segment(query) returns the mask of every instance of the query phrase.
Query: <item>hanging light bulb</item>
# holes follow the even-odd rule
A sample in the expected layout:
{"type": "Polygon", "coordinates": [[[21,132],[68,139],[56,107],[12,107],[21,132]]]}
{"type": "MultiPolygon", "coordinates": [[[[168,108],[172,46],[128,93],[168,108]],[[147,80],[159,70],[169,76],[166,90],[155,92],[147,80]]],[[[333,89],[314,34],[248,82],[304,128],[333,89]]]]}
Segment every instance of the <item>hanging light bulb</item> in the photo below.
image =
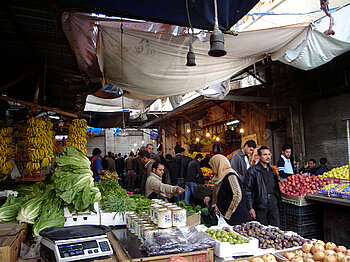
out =
{"type": "Polygon", "coordinates": [[[137,145],[136,141],[134,144],[134,147],[138,146],[137,145]]]}
{"type": "Polygon", "coordinates": [[[210,133],[206,133],[206,137],[210,137],[210,133]]]}
{"type": "Polygon", "coordinates": [[[242,128],[241,127],[239,131],[241,131],[239,132],[243,134],[244,133],[244,129],[242,128]]]}
{"type": "Polygon", "coordinates": [[[187,133],[190,133],[191,131],[191,129],[189,127],[187,130],[187,133]]]}
{"type": "Polygon", "coordinates": [[[155,143],[155,139],[152,139],[152,143],[155,143]]]}
{"type": "Polygon", "coordinates": [[[142,140],[141,143],[144,144],[145,142],[145,140],[142,140]]]}
{"type": "Polygon", "coordinates": [[[227,53],[224,48],[224,36],[220,29],[219,28],[218,22],[217,5],[217,0],[214,0],[214,29],[211,34],[210,39],[210,51],[208,52],[209,56],[219,57],[224,56],[227,54],[227,53]]]}
{"type": "Polygon", "coordinates": [[[189,50],[187,54],[187,61],[186,66],[196,66],[195,59],[195,55],[193,51],[192,42],[194,36],[194,32],[190,19],[188,4],[188,0],[186,0],[186,8],[188,21],[191,29],[192,35],[190,37],[190,41],[189,50]]]}
{"type": "Polygon", "coordinates": [[[197,137],[196,140],[198,142],[201,140],[197,137]]]}
{"type": "Polygon", "coordinates": [[[218,137],[216,137],[216,141],[220,141],[220,138],[218,137]]]}

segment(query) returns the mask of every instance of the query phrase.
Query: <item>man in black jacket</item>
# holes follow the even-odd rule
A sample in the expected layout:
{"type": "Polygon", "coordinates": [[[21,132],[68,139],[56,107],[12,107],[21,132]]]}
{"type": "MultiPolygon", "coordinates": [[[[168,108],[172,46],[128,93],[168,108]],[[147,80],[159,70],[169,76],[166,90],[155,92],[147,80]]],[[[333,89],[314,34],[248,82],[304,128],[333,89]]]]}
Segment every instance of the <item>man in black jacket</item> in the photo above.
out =
{"type": "Polygon", "coordinates": [[[247,170],[250,166],[249,158],[249,154],[253,153],[255,148],[256,148],[256,144],[254,140],[247,140],[249,141],[245,142],[244,146],[235,153],[232,156],[230,160],[230,164],[233,169],[237,172],[242,183],[243,183],[245,174],[247,170]]]}
{"type": "Polygon", "coordinates": [[[194,190],[198,185],[199,184],[204,184],[204,180],[202,171],[201,170],[200,163],[203,159],[203,155],[201,154],[197,154],[194,159],[189,162],[187,169],[186,176],[185,199],[189,204],[189,202],[191,195],[194,195],[194,190]]]}
{"type": "MultiPolygon", "coordinates": [[[[182,146],[175,151],[175,155],[174,160],[177,166],[177,173],[175,176],[176,183],[175,185],[185,188],[185,180],[188,164],[193,159],[184,155],[185,150],[182,146]]],[[[183,194],[179,196],[175,196],[174,199],[176,202],[182,200],[183,200],[183,194]]]]}
{"type": "Polygon", "coordinates": [[[280,221],[278,206],[281,200],[281,195],[278,182],[279,182],[277,174],[270,166],[271,154],[267,146],[263,146],[258,149],[258,154],[260,159],[258,163],[247,170],[244,185],[244,190],[247,200],[247,208],[252,219],[255,219],[262,224],[275,226],[279,227],[280,221]]]}

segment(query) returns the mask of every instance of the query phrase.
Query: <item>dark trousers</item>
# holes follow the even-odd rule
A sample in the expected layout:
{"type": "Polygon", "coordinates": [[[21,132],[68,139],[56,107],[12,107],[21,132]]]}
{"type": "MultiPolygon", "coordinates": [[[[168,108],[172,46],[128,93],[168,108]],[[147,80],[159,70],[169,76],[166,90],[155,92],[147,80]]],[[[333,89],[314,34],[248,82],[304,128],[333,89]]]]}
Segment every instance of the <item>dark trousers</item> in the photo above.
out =
{"type": "Polygon", "coordinates": [[[280,227],[280,218],[279,214],[278,203],[276,197],[273,195],[269,195],[268,198],[268,207],[265,209],[255,209],[256,216],[256,220],[260,223],[266,225],[270,225],[278,227],[280,227]]]}

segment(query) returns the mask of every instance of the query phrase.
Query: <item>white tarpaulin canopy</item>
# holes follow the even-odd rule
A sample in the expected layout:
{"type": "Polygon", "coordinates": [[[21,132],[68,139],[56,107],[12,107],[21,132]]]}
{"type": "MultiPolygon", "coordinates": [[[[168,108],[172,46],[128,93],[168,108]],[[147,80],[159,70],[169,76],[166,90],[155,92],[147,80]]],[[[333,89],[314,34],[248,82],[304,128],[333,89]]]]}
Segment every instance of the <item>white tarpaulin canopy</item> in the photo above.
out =
{"type": "Polygon", "coordinates": [[[322,33],[328,25],[329,21],[327,17],[323,19],[315,26],[311,24],[306,24],[252,31],[241,32],[237,36],[225,35],[225,48],[228,54],[223,57],[210,57],[208,53],[210,46],[208,33],[199,33],[193,40],[193,50],[196,56],[196,67],[185,67],[190,39],[189,35],[183,33],[184,27],[168,26],[160,26],[160,24],[135,22],[128,21],[99,19],[85,14],[64,12],[63,17],[63,28],[77,57],[79,67],[93,81],[100,81],[104,79],[106,83],[112,84],[123,89],[126,97],[143,100],[154,100],[161,97],[166,97],[202,89],[222,82],[243,69],[258,61],[266,54],[270,54],[273,60],[279,60],[291,65],[305,70],[314,68],[327,62],[336,56],[350,49],[349,33],[350,23],[350,9],[348,5],[333,14],[335,22],[335,36],[328,36],[322,33]]]}

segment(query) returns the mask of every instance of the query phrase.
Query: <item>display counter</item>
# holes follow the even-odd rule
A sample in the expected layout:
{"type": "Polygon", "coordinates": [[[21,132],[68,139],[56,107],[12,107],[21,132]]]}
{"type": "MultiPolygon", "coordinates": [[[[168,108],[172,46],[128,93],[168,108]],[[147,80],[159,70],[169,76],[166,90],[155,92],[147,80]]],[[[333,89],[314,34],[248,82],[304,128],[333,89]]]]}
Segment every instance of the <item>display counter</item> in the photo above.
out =
{"type": "Polygon", "coordinates": [[[350,247],[350,200],[319,195],[314,194],[312,195],[307,195],[306,198],[308,200],[312,200],[321,203],[322,211],[321,218],[323,214],[323,227],[324,235],[323,240],[327,242],[329,241],[337,243],[345,246],[350,247]]]}

